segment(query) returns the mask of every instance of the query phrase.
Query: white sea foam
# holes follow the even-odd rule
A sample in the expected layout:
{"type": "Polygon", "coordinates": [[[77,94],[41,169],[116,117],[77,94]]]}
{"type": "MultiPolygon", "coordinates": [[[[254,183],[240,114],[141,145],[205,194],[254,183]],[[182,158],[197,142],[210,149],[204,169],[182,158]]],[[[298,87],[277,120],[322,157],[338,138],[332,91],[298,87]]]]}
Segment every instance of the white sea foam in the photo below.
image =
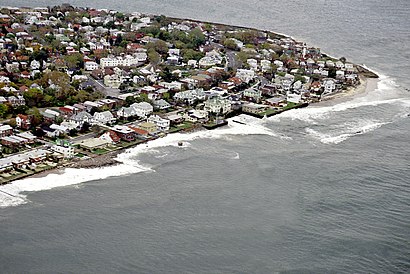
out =
{"type": "Polygon", "coordinates": [[[353,136],[357,135],[361,135],[375,130],[379,128],[384,125],[388,124],[389,122],[366,121],[362,121],[356,124],[352,123],[346,123],[341,127],[341,129],[334,133],[326,133],[320,132],[311,128],[306,128],[305,130],[308,134],[321,142],[325,144],[338,144],[348,139],[353,136]]]}
{"type": "Polygon", "coordinates": [[[91,169],[80,169],[66,168],[62,174],[50,174],[44,177],[38,178],[30,178],[16,181],[0,187],[0,207],[13,206],[26,203],[28,202],[27,198],[24,192],[30,192],[47,190],[59,187],[73,185],[89,181],[104,179],[113,176],[117,176],[146,171],[150,169],[139,165],[135,160],[133,163],[129,162],[128,164],[121,164],[114,166],[98,168],[90,170],[91,169]]]}
{"type": "Polygon", "coordinates": [[[368,93],[364,96],[351,98],[352,100],[334,105],[328,106],[312,105],[307,108],[294,109],[269,118],[268,121],[277,123],[284,119],[298,120],[303,121],[309,124],[317,124],[324,120],[331,118],[333,113],[342,112],[363,107],[377,106],[387,104],[396,104],[404,106],[410,106],[410,97],[396,97],[397,86],[393,79],[382,75],[377,84],[377,88],[373,91],[368,93]]]}
{"type": "Polygon", "coordinates": [[[14,206],[30,202],[27,198],[26,192],[42,191],[52,189],[58,187],[69,186],[90,181],[103,179],[114,176],[120,176],[152,170],[150,168],[140,165],[136,158],[138,154],[152,151],[155,153],[156,148],[171,146],[187,148],[191,145],[189,141],[205,138],[212,138],[216,139],[223,138],[228,135],[252,135],[250,134],[277,136],[274,132],[263,126],[260,119],[242,115],[234,119],[245,123],[241,124],[230,121],[228,126],[210,131],[203,130],[190,133],[181,133],[169,134],[168,136],[151,141],[145,144],[128,149],[115,158],[121,163],[115,166],[91,169],[77,169],[67,168],[63,170],[61,174],[50,174],[44,177],[38,178],[29,178],[16,181],[0,187],[0,207],[14,206]],[[179,146],[180,141],[183,145],[179,146]]]}

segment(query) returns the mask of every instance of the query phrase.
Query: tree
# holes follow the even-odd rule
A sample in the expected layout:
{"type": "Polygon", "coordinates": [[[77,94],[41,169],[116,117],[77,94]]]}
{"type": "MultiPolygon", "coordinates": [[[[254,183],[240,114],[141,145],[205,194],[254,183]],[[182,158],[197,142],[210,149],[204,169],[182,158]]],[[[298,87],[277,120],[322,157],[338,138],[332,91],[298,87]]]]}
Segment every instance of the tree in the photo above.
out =
{"type": "Polygon", "coordinates": [[[189,60],[197,60],[201,59],[204,55],[202,52],[196,51],[192,49],[187,49],[182,51],[183,57],[183,59],[186,63],[189,60]]]}
{"type": "Polygon", "coordinates": [[[166,54],[168,51],[168,47],[166,42],[162,40],[158,40],[153,43],[149,43],[147,44],[147,48],[148,50],[153,49],[159,53],[162,54],[166,54]]]}
{"type": "Polygon", "coordinates": [[[84,133],[89,131],[91,126],[88,122],[84,122],[80,130],[81,133],[84,133]]]}
{"type": "Polygon", "coordinates": [[[4,118],[5,118],[8,113],[8,106],[4,104],[0,104],[0,116],[4,118]]]}
{"type": "Polygon", "coordinates": [[[27,113],[30,115],[32,115],[32,126],[37,126],[41,124],[43,120],[43,117],[40,112],[35,106],[34,108],[30,109],[27,113]]]}
{"type": "Polygon", "coordinates": [[[226,39],[223,43],[225,47],[232,50],[237,50],[237,48],[238,50],[237,45],[234,40],[230,39],[226,39]]]}
{"type": "Polygon", "coordinates": [[[148,58],[150,62],[154,67],[158,65],[160,63],[161,59],[161,58],[160,54],[153,49],[149,49],[147,54],[148,56],[148,58]]]}
{"type": "Polygon", "coordinates": [[[17,119],[13,118],[11,119],[10,119],[8,123],[11,127],[15,128],[17,124],[16,125],[16,120],[17,119]]]}
{"type": "Polygon", "coordinates": [[[68,68],[72,69],[79,68],[84,68],[84,59],[82,54],[78,53],[73,53],[75,54],[72,54],[64,56],[64,59],[68,68]]]}
{"type": "Polygon", "coordinates": [[[194,48],[198,48],[200,45],[204,43],[206,39],[205,38],[204,34],[202,32],[199,28],[194,28],[196,29],[191,30],[188,36],[188,38],[190,42],[193,46],[194,48]]]}
{"type": "Polygon", "coordinates": [[[44,101],[44,95],[42,91],[36,88],[30,88],[32,89],[28,89],[25,93],[24,91],[23,96],[25,100],[28,107],[43,107],[44,101]]]}
{"type": "Polygon", "coordinates": [[[134,103],[136,102],[136,100],[134,96],[127,96],[125,100],[126,101],[126,105],[129,106],[134,103]]]}

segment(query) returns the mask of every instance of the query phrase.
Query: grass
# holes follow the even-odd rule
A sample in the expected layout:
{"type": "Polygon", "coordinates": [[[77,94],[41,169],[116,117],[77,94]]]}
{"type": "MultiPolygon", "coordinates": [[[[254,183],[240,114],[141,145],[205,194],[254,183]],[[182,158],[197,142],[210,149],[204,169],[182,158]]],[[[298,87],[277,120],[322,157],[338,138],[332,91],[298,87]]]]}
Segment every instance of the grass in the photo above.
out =
{"type": "Polygon", "coordinates": [[[299,104],[294,103],[290,102],[288,102],[287,106],[284,107],[280,109],[269,109],[265,111],[261,112],[257,114],[258,116],[262,117],[266,115],[268,116],[273,115],[277,113],[280,113],[287,110],[297,107],[299,104]]]}
{"type": "Polygon", "coordinates": [[[103,149],[96,149],[92,152],[95,154],[100,155],[106,154],[108,151],[109,150],[103,149]]]}

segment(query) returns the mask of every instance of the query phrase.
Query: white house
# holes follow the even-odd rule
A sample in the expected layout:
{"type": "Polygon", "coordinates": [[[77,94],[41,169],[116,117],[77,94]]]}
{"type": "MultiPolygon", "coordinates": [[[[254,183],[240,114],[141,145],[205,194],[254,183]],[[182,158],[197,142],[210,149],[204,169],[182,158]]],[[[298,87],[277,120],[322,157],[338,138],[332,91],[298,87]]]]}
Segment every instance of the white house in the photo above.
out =
{"type": "Polygon", "coordinates": [[[116,74],[111,74],[113,75],[105,75],[104,78],[104,85],[111,88],[119,88],[122,82],[122,80],[120,76],[116,74]]]}
{"type": "Polygon", "coordinates": [[[330,94],[334,92],[336,88],[336,83],[334,79],[328,78],[326,79],[324,79],[323,82],[322,86],[324,87],[324,91],[322,95],[322,96],[330,94]]]}
{"type": "Polygon", "coordinates": [[[220,114],[225,114],[231,110],[231,104],[229,100],[228,99],[224,99],[220,97],[215,97],[206,101],[205,100],[204,110],[208,111],[208,112],[217,114],[222,113],[220,114]]]}
{"type": "Polygon", "coordinates": [[[248,83],[255,78],[255,71],[253,70],[242,69],[238,69],[236,73],[236,77],[240,79],[244,82],[248,83]]]}
{"type": "Polygon", "coordinates": [[[36,70],[40,69],[41,65],[39,61],[35,60],[33,60],[32,62],[31,60],[30,67],[32,70],[36,70]]]}
{"type": "Polygon", "coordinates": [[[64,155],[64,158],[73,158],[74,156],[74,148],[71,143],[67,142],[69,141],[57,139],[56,142],[56,144],[51,147],[51,150],[64,155]]]}
{"type": "Polygon", "coordinates": [[[113,115],[110,111],[105,111],[103,112],[95,112],[93,118],[95,124],[100,124],[104,125],[109,124],[113,124],[116,120],[113,115]]]}
{"type": "Polygon", "coordinates": [[[122,107],[117,111],[117,115],[118,117],[127,118],[138,115],[133,107],[122,107]]]}
{"type": "Polygon", "coordinates": [[[170,120],[159,117],[161,116],[155,115],[151,115],[147,120],[147,122],[152,123],[153,123],[157,126],[158,130],[163,131],[168,131],[170,127],[170,120]]]}
{"type": "Polygon", "coordinates": [[[144,118],[150,115],[153,111],[153,106],[150,104],[146,102],[142,102],[140,103],[135,103],[130,106],[133,108],[134,108],[136,115],[137,115],[144,118]]]}
{"type": "Polygon", "coordinates": [[[257,71],[258,69],[258,61],[255,59],[247,59],[247,63],[250,67],[252,70],[257,71]]]}
{"type": "Polygon", "coordinates": [[[90,71],[92,71],[99,68],[99,66],[96,62],[90,61],[86,62],[85,63],[85,70],[90,71]]]}
{"type": "Polygon", "coordinates": [[[287,96],[287,102],[289,102],[297,104],[301,102],[301,95],[299,94],[292,93],[288,93],[287,96]]]}

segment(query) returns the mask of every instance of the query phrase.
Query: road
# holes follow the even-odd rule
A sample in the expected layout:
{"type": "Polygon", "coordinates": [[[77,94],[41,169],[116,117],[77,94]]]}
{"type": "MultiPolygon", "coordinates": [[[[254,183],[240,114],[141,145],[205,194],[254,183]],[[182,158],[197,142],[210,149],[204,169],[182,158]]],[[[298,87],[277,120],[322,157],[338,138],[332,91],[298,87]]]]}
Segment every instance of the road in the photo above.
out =
{"type": "Polygon", "coordinates": [[[94,83],[94,87],[96,87],[99,91],[103,93],[107,96],[114,97],[118,97],[120,94],[120,90],[115,88],[109,88],[105,86],[104,85],[102,82],[95,79],[89,75],[88,74],[88,79],[94,83]]]}

